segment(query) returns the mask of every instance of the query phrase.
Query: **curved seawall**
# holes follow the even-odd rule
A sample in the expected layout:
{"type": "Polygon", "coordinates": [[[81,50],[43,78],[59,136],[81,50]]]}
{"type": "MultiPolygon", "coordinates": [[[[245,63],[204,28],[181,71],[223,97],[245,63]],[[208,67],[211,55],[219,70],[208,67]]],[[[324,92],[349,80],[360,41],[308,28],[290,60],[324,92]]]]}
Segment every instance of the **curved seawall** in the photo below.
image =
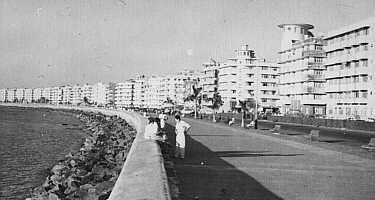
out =
{"type": "Polygon", "coordinates": [[[33,108],[44,107],[55,109],[72,109],[86,111],[100,112],[106,115],[117,115],[125,120],[137,130],[137,135],[133,143],[124,165],[109,198],[111,200],[138,200],[142,199],[155,200],[170,200],[171,198],[166,174],[164,166],[163,159],[159,146],[155,141],[144,139],[144,128],[146,124],[146,119],[136,113],[113,110],[100,109],[87,107],[78,107],[58,106],[46,105],[24,104],[0,104],[6,106],[35,107],[33,108]]]}

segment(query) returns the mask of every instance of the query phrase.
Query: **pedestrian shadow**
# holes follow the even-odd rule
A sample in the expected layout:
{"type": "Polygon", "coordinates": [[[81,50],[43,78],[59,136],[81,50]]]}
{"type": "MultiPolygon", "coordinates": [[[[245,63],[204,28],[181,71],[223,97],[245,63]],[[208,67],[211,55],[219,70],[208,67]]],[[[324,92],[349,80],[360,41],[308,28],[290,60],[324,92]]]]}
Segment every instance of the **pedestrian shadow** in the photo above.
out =
{"type": "MultiPolygon", "coordinates": [[[[234,200],[282,200],[282,198],[270,191],[254,178],[243,172],[221,158],[222,157],[230,156],[239,157],[242,155],[262,155],[267,153],[269,151],[222,151],[214,152],[198,141],[187,135],[186,140],[187,147],[185,160],[175,159],[174,158],[175,168],[179,182],[179,188],[180,192],[179,196],[179,200],[234,200]]],[[[170,144],[175,143],[174,128],[170,123],[165,126],[170,144]]]]}

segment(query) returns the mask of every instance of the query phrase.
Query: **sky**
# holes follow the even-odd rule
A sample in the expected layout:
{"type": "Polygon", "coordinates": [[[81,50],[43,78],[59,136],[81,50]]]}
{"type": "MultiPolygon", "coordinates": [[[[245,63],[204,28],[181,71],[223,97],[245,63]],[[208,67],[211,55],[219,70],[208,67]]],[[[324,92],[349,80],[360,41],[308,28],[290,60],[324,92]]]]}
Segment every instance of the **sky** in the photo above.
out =
{"type": "Polygon", "coordinates": [[[313,33],[320,34],[364,19],[374,14],[375,8],[374,0],[215,0],[70,0],[0,0],[0,88],[25,87],[41,87],[102,82],[122,82],[138,74],[155,75],[169,74],[186,69],[202,69],[202,63],[212,58],[221,62],[234,55],[234,50],[246,43],[256,52],[256,56],[273,62],[277,61],[281,38],[281,31],[276,25],[286,23],[309,23],[315,26],[313,33]]]}

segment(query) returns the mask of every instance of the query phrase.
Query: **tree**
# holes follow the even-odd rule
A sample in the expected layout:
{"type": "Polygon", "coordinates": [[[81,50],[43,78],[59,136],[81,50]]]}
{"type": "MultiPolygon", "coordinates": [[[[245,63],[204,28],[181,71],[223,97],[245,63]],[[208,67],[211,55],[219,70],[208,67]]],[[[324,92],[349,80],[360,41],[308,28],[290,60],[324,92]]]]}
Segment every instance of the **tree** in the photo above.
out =
{"type": "Polygon", "coordinates": [[[214,92],[213,96],[212,98],[208,98],[208,100],[212,102],[211,106],[209,106],[213,111],[213,122],[216,122],[215,114],[217,109],[219,109],[223,104],[223,102],[219,93],[218,92],[214,92]]]}
{"type": "Polygon", "coordinates": [[[201,96],[200,93],[202,89],[201,87],[197,88],[196,88],[194,84],[192,87],[193,91],[193,93],[187,96],[184,100],[185,102],[188,101],[194,101],[194,117],[196,120],[197,116],[197,112],[198,102],[200,105],[201,100],[201,96]]]}
{"type": "MultiPolygon", "coordinates": [[[[239,109],[241,109],[241,127],[244,127],[244,119],[247,111],[252,108],[255,107],[256,103],[256,102],[252,97],[251,99],[247,99],[242,101],[240,99],[239,102],[239,109]]],[[[256,110],[255,112],[257,112],[256,110]]]]}

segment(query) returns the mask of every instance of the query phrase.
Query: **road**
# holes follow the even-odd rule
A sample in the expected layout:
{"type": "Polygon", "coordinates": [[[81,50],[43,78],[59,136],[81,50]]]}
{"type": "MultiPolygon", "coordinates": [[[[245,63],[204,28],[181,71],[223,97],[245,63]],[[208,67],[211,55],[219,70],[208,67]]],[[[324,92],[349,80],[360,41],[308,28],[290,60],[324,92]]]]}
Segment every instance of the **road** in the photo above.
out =
{"type": "Polygon", "coordinates": [[[320,131],[320,135],[323,140],[329,140],[337,142],[341,142],[343,144],[354,146],[360,146],[369,143],[370,139],[375,136],[375,130],[371,133],[367,131],[343,130],[336,129],[332,128],[320,127],[316,127],[305,125],[283,123],[261,120],[259,123],[259,129],[268,129],[273,128],[276,123],[282,126],[282,133],[289,134],[297,135],[299,134],[303,135],[305,134],[309,134],[312,129],[320,131]]]}
{"type": "Polygon", "coordinates": [[[256,199],[269,200],[292,199],[305,200],[328,199],[350,200],[354,199],[373,200],[375,195],[375,161],[310,145],[282,139],[257,133],[253,130],[247,130],[230,127],[222,124],[214,124],[206,121],[190,119],[184,119],[193,126],[191,132],[187,139],[187,156],[184,160],[174,159],[181,194],[179,199],[186,200],[190,199],[211,200],[247,200],[256,199]]]}

